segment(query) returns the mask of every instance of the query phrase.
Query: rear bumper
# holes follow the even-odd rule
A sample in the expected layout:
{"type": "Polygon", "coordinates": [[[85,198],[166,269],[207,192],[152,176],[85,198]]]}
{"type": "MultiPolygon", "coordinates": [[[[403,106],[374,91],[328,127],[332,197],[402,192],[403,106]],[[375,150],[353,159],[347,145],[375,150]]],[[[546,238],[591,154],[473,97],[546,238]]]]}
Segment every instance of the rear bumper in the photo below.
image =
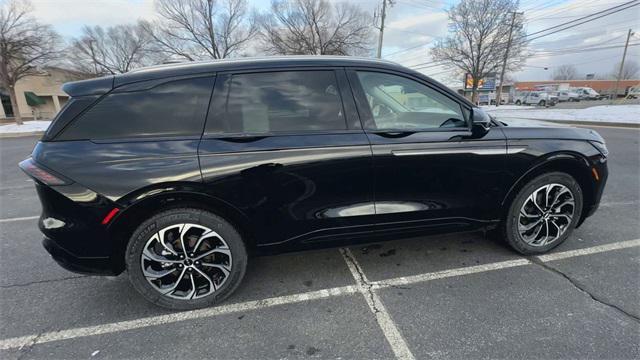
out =
{"type": "Polygon", "coordinates": [[[113,269],[111,259],[107,257],[89,258],[83,258],[75,256],[51,239],[45,237],[42,242],[43,246],[46,250],[59,265],[65,269],[76,273],[98,275],[116,275],[119,273],[113,269]]]}
{"type": "Polygon", "coordinates": [[[101,197],[77,185],[69,185],[52,188],[36,181],[36,187],[42,206],[42,214],[38,223],[39,228],[44,236],[43,245],[56,262],[65,269],[78,273],[100,275],[116,275],[124,270],[124,265],[114,248],[114,239],[107,230],[107,226],[101,224],[101,220],[104,216],[114,205],[101,197]]]}

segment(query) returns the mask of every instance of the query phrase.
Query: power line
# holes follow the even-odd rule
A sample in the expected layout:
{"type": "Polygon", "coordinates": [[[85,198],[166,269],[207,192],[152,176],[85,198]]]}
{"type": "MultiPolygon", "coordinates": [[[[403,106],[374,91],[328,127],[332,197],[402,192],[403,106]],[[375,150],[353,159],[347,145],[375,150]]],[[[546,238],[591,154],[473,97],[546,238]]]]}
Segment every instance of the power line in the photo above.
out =
{"type": "Polygon", "coordinates": [[[584,46],[580,46],[565,48],[555,49],[541,50],[538,52],[548,52],[565,51],[582,50],[600,46],[610,44],[614,40],[616,40],[625,36],[626,36],[626,33],[624,33],[620,35],[606,40],[605,41],[592,44],[585,44],[584,46]]]}
{"type": "MultiPolygon", "coordinates": [[[[533,22],[531,21],[539,18],[555,14],[563,13],[569,10],[579,7],[582,9],[587,8],[602,7],[602,4],[587,6],[585,6],[601,0],[592,0],[590,1],[582,2],[578,2],[574,4],[561,8],[562,4],[557,4],[560,8],[543,11],[539,12],[535,11],[532,13],[536,13],[534,17],[528,19],[527,22],[533,22]]],[[[574,17],[580,17],[580,15],[574,17]]]]}
{"type": "Polygon", "coordinates": [[[384,56],[385,58],[391,56],[401,53],[405,52],[422,47],[430,44],[432,41],[429,42],[424,44],[421,44],[407,48],[396,51],[389,54],[387,54],[384,56]]]}
{"type": "Polygon", "coordinates": [[[432,63],[431,65],[415,67],[410,67],[411,69],[416,70],[423,70],[431,68],[443,66],[447,66],[446,63],[442,62],[440,63],[432,63]]]}
{"type": "Polygon", "coordinates": [[[640,5],[640,0],[633,0],[626,3],[619,5],[603,10],[594,13],[565,23],[564,24],[560,24],[532,33],[526,35],[527,37],[535,35],[549,31],[549,30],[558,29],[558,30],[547,34],[541,35],[532,39],[527,39],[529,41],[561,31],[580,25],[585,23],[590,22],[609,15],[628,9],[635,6],[640,5]],[[603,13],[616,9],[614,11],[604,14],[603,13]],[[593,16],[603,14],[592,19],[593,16]],[[572,24],[572,23],[580,22],[576,24],[572,24]],[[630,6],[626,6],[630,4],[630,6]]]}
{"type": "MultiPolygon", "coordinates": [[[[529,56],[530,58],[541,57],[561,56],[564,55],[579,53],[594,51],[613,49],[619,48],[623,48],[625,46],[623,45],[617,45],[613,46],[608,46],[592,48],[589,48],[581,50],[565,52],[553,53],[540,53],[529,56]]],[[[640,45],[640,43],[634,43],[628,45],[629,47],[636,46],[640,45]]]]}

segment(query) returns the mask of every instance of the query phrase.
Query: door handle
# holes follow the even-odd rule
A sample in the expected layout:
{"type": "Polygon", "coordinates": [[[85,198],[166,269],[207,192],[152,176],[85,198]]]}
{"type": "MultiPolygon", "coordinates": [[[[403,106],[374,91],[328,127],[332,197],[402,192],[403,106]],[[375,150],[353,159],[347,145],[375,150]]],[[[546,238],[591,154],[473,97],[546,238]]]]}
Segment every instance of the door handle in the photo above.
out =
{"type": "Polygon", "coordinates": [[[385,131],[380,131],[378,132],[374,132],[374,134],[387,138],[400,138],[409,136],[415,133],[416,132],[410,131],[393,131],[389,132],[385,131]]]}
{"type": "Polygon", "coordinates": [[[219,140],[236,143],[247,143],[257,141],[266,138],[266,136],[234,136],[230,137],[222,137],[217,139],[219,140]]]}

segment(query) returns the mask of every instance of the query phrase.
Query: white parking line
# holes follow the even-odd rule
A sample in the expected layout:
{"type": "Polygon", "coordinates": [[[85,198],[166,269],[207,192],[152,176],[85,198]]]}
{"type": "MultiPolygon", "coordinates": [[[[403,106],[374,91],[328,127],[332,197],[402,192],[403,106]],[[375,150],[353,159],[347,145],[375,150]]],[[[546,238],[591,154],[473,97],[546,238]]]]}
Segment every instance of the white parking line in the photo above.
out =
{"type": "MultiPolygon", "coordinates": [[[[368,282],[362,272],[363,280],[356,279],[357,285],[338,287],[309,292],[221,306],[211,308],[150,317],[138,319],[56,331],[11,338],[0,340],[0,351],[51,342],[112,333],[158,325],[174,323],[187,320],[206,318],[218,315],[255,310],[277,306],[352,294],[365,291],[367,295],[374,293],[367,291],[367,283],[374,290],[394,286],[412,284],[451,277],[467,275],[527,265],[531,263],[528,259],[517,259],[475,266],[435,272],[372,282],[368,282]]],[[[635,247],[640,246],[640,239],[636,239],[586,248],[538,256],[541,261],[545,262],[635,247]]],[[[401,345],[404,341],[399,333],[393,334],[393,327],[382,331],[388,331],[396,347],[393,350],[403,354],[401,345]]],[[[374,305],[376,310],[385,309],[377,296],[370,298],[365,296],[370,307],[374,305]]],[[[382,321],[387,325],[395,327],[386,310],[382,310],[383,315],[375,315],[385,317],[382,321]]],[[[359,278],[362,270],[355,267],[349,266],[350,272],[359,278]]],[[[413,356],[408,352],[407,356],[413,356]]]]}
{"type": "Polygon", "coordinates": [[[30,216],[26,217],[20,217],[10,218],[0,219],[0,223],[11,222],[19,221],[34,220],[39,218],[39,216],[30,216]]]}
{"type": "Polygon", "coordinates": [[[411,360],[415,359],[408,346],[386,308],[379,297],[373,290],[361,267],[349,249],[343,247],[340,251],[349,269],[357,284],[358,290],[364,297],[370,309],[374,315],[381,329],[392,349],[397,359],[402,359],[411,360]]]}
{"type": "Polygon", "coordinates": [[[213,316],[255,310],[279,305],[290,304],[356,293],[358,288],[352,285],[298,294],[277,297],[203,309],[156,316],[126,321],[117,322],[86,327],[63,330],[6,339],[0,341],[0,350],[16,348],[51,342],[112,333],[189,320],[212,317],[213,316]]]}
{"type": "Polygon", "coordinates": [[[611,251],[621,249],[640,246],[640,239],[635,239],[626,241],[618,242],[597,246],[582,249],[572,250],[568,251],[537,256],[538,259],[544,262],[552,261],[569,258],[580,256],[593,254],[611,251]]]}
{"type": "Polygon", "coordinates": [[[517,260],[512,260],[487,264],[446,270],[436,272],[414,275],[415,276],[400,277],[387,280],[376,281],[371,283],[376,289],[384,288],[394,286],[400,286],[440,279],[484,272],[508,268],[527,265],[532,263],[526,259],[515,259],[517,260]]]}

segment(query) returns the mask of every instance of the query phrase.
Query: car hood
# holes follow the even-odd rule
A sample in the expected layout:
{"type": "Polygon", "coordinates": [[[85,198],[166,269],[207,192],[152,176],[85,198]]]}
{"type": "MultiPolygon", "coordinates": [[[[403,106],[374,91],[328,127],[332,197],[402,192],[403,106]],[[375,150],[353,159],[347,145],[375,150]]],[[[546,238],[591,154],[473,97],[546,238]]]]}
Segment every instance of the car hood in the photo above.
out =
{"type": "Polygon", "coordinates": [[[579,128],[571,125],[530,119],[500,117],[496,119],[501,124],[506,136],[511,139],[535,138],[554,139],[563,139],[580,140],[595,141],[604,143],[603,137],[594,130],[586,128],[579,128]]]}

